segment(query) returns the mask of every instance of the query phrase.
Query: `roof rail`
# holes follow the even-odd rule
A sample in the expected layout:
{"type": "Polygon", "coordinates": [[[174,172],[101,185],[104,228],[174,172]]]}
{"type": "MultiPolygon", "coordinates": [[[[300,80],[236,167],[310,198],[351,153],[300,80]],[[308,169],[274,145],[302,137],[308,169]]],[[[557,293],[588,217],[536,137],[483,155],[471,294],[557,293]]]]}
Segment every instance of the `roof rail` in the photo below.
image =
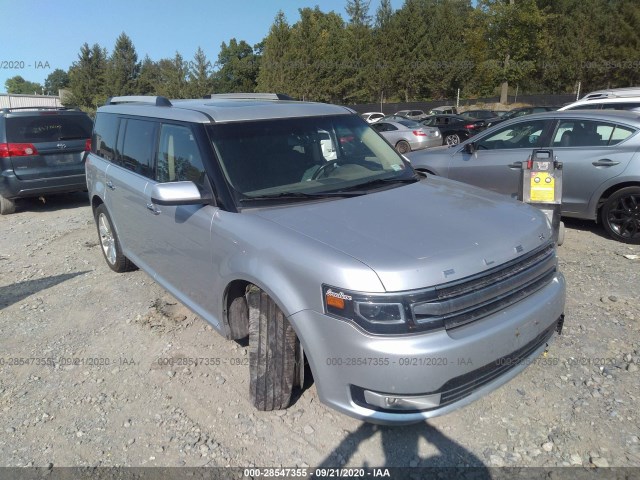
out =
{"type": "Polygon", "coordinates": [[[277,93],[223,93],[221,94],[214,94],[208,95],[202,98],[209,99],[244,99],[267,100],[292,100],[294,99],[285,94],[277,93]]]}
{"type": "Polygon", "coordinates": [[[162,106],[169,107],[173,105],[166,97],[160,96],[144,96],[140,95],[138,96],[121,96],[111,97],[107,99],[105,105],[113,105],[125,103],[136,103],[149,104],[157,106],[162,106]]]}
{"type": "Polygon", "coordinates": [[[0,108],[1,113],[9,113],[13,111],[20,110],[56,110],[61,111],[76,110],[80,110],[76,108],[63,107],[45,106],[27,106],[23,107],[6,107],[0,108]]]}
{"type": "Polygon", "coordinates": [[[602,90],[591,92],[584,96],[583,100],[591,100],[611,98],[640,97],[640,87],[628,87],[626,88],[621,88],[602,90]]]}

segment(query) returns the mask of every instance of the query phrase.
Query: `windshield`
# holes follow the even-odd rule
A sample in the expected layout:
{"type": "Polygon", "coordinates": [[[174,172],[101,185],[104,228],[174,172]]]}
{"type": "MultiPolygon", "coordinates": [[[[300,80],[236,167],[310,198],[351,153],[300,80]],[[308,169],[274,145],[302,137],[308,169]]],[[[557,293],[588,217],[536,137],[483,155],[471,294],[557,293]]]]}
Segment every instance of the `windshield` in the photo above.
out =
{"type": "Polygon", "coordinates": [[[294,198],[310,198],[323,195],[331,196],[346,190],[365,194],[366,190],[402,182],[413,178],[414,172],[389,144],[384,140],[357,115],[336,115],[338,116],[278,119],[209,125],[209,134],[227,180],[236,194],[236,199],[246,206],[253,199],[271,198],[282,201],[294,198]]]}

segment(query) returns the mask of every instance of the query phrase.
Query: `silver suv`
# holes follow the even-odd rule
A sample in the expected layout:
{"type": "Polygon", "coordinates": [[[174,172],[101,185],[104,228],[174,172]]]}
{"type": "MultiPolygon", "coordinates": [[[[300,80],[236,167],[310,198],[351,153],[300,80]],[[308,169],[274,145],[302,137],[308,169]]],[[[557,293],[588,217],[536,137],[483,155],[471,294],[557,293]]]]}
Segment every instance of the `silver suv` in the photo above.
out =
{"type": "Polygon", "coordinates": [[[640,87],[632,87],[628,88],[620,88],[590,92],[581,99],[574,102],[559,109],[560,111],[571,110],[627,110],[640,112],[640,87]]]}
{"type": "Polygon", "coordinates": [[[454,410],[506,383],[546,348],[562,327],[566,285],[558,267],[550,227],[543,213],[517,202],[461,183],[418,175],[406,160],[350,109],[331,105],[281,100],[276,94],[233,95],[201,100],[170,100],[160,97],[115,97],[98,110],[85,172],[104,257],[112,270],[120,272],[139,267],[228,339],[249,339],[250,399],[259,410],[287,408],[294,388],[302,385],[307,361],[321,401],[349,415],[376,423],[410,423],[454,410]],[[333,149],[321,148],[328,137],[333,149]]]}

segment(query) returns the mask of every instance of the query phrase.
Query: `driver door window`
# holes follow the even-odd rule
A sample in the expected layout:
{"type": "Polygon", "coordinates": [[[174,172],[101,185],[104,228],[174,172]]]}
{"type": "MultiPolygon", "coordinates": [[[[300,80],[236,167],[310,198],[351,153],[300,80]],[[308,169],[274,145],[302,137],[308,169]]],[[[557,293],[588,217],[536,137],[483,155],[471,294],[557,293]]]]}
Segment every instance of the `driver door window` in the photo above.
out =
{"type": "Polygon", "coordinates": [[[543,146],[541,141],[546,121],[544,120],[533,120],[520,122],[501,129],[494,133],[479,140],[475,144],[477,150],[495,150],[524,148],[528,149],[543,146]]]}

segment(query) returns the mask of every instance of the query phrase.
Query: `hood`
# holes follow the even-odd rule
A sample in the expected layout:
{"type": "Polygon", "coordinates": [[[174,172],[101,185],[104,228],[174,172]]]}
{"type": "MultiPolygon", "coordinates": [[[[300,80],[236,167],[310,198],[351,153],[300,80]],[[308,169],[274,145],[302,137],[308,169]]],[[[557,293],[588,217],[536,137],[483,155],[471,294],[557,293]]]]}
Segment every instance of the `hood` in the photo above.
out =
{"type": "MultiPolygon", "coordinates": [[[[497,266],[533,250],[550,240],[551,232],[544,214],[538,210],[503,196],[447,179],[429,177],[416,183],[357,197],[255,210],[251,213],[330,246],[362,262],[375,271],[387,291],[402,291],[422,288],[457,280],[497,266]]],[[[340,285],[344,288],[353,288],[353,285],[340,285]]]]}

